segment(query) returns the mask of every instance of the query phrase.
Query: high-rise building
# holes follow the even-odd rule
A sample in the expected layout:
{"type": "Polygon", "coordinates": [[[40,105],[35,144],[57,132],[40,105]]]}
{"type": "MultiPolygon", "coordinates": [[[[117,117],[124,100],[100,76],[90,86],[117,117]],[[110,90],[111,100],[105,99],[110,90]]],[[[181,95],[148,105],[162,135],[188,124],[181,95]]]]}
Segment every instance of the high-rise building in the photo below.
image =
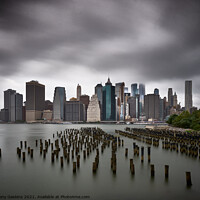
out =
{"type": "Polygon", "coordinates": [[[26,82],[26,120],[27,122],[31,122],[42,119],[42,113],[45,107],[45,86],[41,84],[37,81],[29,81],[31,82],[26,82]]]}
{"type": "Polygon", "coordinates": [[[139,85],[139,93],[140,97],[139,102],[140,100],[139,104],[140,106],[139,110],[139,114],[140,116],[144,115],[144,103],[145,89],[145,85],[141,83],[139,85]]]}
{"type": "Polygon", "coordinates": [[[81,87],[78,83],[77,88],[77,100],[80,100],[81,92],[81,87]]]}
{"type": "Polygon", "coordinates": [[[23,119],[23,111],[22,113],[23,105],[23,95],[18,93],[14,93],[16,94],[12,94],[11,97],[11,122],[22,121],[23,119]]]}
{"type": "Polygon", "coordinates": [[[97,122],[101,121],[101,117],[100,104],[97,96],[96,94],[92,96],[90,101],[89,104],[87,111],[87,121],[90,122],[97,122]]]}
{"type": "Polygon", "coordinates": [[[160,101],[160,105],[159,116],[159,120],[162,121],[164,120],[165,116],[165,100],[161,98],[158,100],[160,101]]]}
{"type": "Polygon", "coordinates": [[[103,88],[103,101],[102,105],[103,111],[103,120],[106,121],[115,121],[116,119],[116,107],[115,92],[115,88],[110,81],[110,78],[108,78],[108,80],[104,87],[103,88]]]}
{"type": "Polygon", "coordinates": [[[157,88],[154,89],[154,94],[157,95],[159,95],[159,89],[157,88]]]}
{"type": "Polygon", "coordinates": [[[97,84],[95,87],[95,93],[97,96],[100,103],[101,108],[102,106],[102,86],[103,88],[102,84],[97,84]]]}
{"type": "Polygon", "coordinates": [[[116,105],[117,111],[117,118],[118,122],[120,120],[124,120],[124,89],[125,85],[124,82],[120,82],[122,83],[116,83],[115,88],[115,95],[117,99],[117,107],[116,105]]]}
{"type": "Polygon", "coordinates": [[[86,121],[87,119],[87,111],[90,99],[91,98],[87,95],[81,95],[80,98],[80,102],[82,102],[85,106],[85,112],[84,110],[85,116],[84,117],[86,121]]]}
{"type": "Polygon", "coordinates": [[[124,112],[125,120],[129,119],[130,115],[129,114],[129,108],[128,99],[130,98],[131,94],[127,92],[127,94],[125,91],[124,96],[124,112]]]}
{"type": "Polygon", "coordinates": [[[85,113],[85,105],[79,101],[66,101],[65,104],[65,121],[75,121],[73,122],[85,121],[85,117],[84,119],[85,113]]]}
{"type": "Polygon", "coordinates": [[[64,114],[65,112],[64,106],[65,106],[66,99],[66,95],[65,88],[63,87],[56,87],[54,92],[53,109],[53,120],[59,121],[63,121],[65,118],[64,114]]]}
{"type": "Polygon", "coordinates": [[[138,93],[137,83],[133,83],[135,84],[131,84],[131,96],[135,97],[136,93],[137,95],[138,93]]]}
{"type": "Polygon", "coordinates": [[[193,106],[192,95],[192,81],[190,80],[186,80],[185,83],[185,110],[189,111],[190,113],[190,108],[194,107],[193,106]]]}
{"type": "Polygon", "coordinates": [[[177,97],[176,91],[173,96],[173,106],[176,107],[177,107],[178,104],[177,97]]]}
{"type": "Polygon", "coordinates": [[[134,96],[136,97],[130,97],[128,98],[129,110],[129,116],[132,118],[139,119],[139,95],[134,96]]]}
{"type": "Polygon", "coordinates": [[[144,100],[145,114],[147,119],[155,119],[159,120],[159,116],[160,104],[159,95],[151,94],[147,94],[149,95],[145,95],[144,100]]]}
{"type": "Polygon", "coordinates": [[[11,119],[11,95],[15,94],[16,92],[16,90],[9,89],[5,91],[4,92],[4,109],[6,109],[8,113],[8,120],[10,123],[11,119]]]}
{"type": "Polygon", "coordinates": [[[168,102],[170,107],[174,106],[173,105],[173,92],[172,88],[168,88],[168,102]]]}

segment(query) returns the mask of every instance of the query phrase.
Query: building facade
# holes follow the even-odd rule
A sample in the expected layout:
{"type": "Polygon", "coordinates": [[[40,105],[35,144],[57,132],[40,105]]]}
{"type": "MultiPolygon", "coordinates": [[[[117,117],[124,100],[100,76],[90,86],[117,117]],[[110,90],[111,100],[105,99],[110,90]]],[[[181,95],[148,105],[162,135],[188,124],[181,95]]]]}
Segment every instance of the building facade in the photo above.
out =
{"type": "Polygon", "coordinates": [[[147,94],[149,95],[145,95],[144,100],[145,114],[147,119],[154,119],[159,120],[160,106],[160,100],[159,95],[151,94],[147,94]]]}
{"type": "Polygon", "coordinates": [[[64,113],[65,115],[65,110],[64,108],[66,100],[66,95],[65,88],[63,87],[56,87],[54,92],[53,109],[53,120],[58,121],[64,121],[65,118],[64,113]]]}
{"type": "Polygon", "coordinates": [[[115,121],[116,119],[116,107],[115,92],[115,88],[110,81],[109,77],[107,82],[103,88],[103,98],[102,107],[103,117],[103,121],[115,121]]]}
{"type": "Polygon", "coordinates": [[[101,121],[101,115],[100,104],[97,96],[96,94],[92,96],[90,101],[89,104],[87,111],[87,121],[90,122],[97,122],[101,121]]]}
{"type": "Polygon", "coordinates": [[[14,93],[16,94],[12,94],[11,97],[11,122],[22,121],[23,121],[23,95],[18,93],[14,93]]]}
{"type": "Polygon", "coordinates": [[[192,93],[192,81],[190,80],[186,80],[185,83],[185,110],[189,111],[190,113],[190,108],[194,107],[193,106],[192,93]]]}
{"type": "Polygon", "coordinates": [[[144,114],[144,103],[145,89],[145,85],[142,83],[140,83],[139,86],[139,95],[140,95],[139,99],[140,97],[139,102],[140,107],[139,110],[139,116],[145,115],[144,114]]]}
{"type": "Polygon", "coordinates": [[[82,102],[78,101],[66,101],[65,106],[65,121],[74,122],[86,121],[85,120],[85,106],[82,102]]]}
{"type": "Polygon", "coordinates": [[[138,93],[137,83],[133,83],[135,84],[131,84],[131,96],[135,97],[136,93],[137,95],[138,93]]]}
{"type": "Polygon", "coordinates": [[[45,107],[45,86],[41,84],[37,81],[29,81],[31,82],[26,82],[26,121],[28,122],[32,122],[43,119],[42,118],[42,114],[45,107]]]}
{"type": "Polygon", "coordinates": [[[87,122],[87,111],[90,99],[91,98],[87,95],[81,95],[80,98],[80,102],[82,102],[85,106],[85,112],[84,110],[85,116],[84,118],[87,122]]]}

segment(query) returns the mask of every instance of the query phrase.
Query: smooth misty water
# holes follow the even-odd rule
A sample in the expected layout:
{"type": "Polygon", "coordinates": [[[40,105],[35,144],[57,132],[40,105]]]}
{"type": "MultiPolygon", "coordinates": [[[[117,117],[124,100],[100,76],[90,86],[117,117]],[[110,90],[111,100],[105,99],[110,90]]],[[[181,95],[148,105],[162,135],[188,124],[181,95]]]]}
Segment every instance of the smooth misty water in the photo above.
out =
{"type": "MultiPolygon", "coordinates": [[[[82,160],[82,151],[81,156],[80,168],[75,175],[72,172],[72,166],[71,159],[69,166],[65,160],[63,169],[60,168],[60,162],[56,161],[52,166],[50,156],[50,148],[45,161],[41,155],[40,157],[39,148],[35,148],[35,140],[44,139],[53,139],[53,132],[62,131],[67,128],[78,128],[86,126],[95,127],[99,127],[108,133],[113,134],[115,129],[119,129],[123,130],[128,125],[51,125],[33,124],[35,125],[21,124],[0,124],[0,147],[2,150],[2,156],[0,160],[0,199],[4,198],[1,196],[14,195],[29,195],[53,195],[55,199],[57,195],[73,195],[90,196],[90,199],[109,199],[113,200],[144,199],[200,199],[200,160],[185,156],[179,153],[163,150],[161,144],[158,148],[151,146],[151,163],[155,165],[155,177],[152,181],[150,177],[150,166],[147,161],[147,145],[141,142],[135,141],[137,145],[145,147],[145,155],[143,165],[140,161],[140,157],[133,157],[133,140],[123,137],[125,143],[124,147],[120,147],[117,152],[117,173],[115,177],[110,168],[111,149],[107,147],[103,154],[100,153],[99,167],[95,176],[92,174],[92,164],[97,153],[93,152],[86,161],[82,160]],[[34,148],[34,157],[32,161],[28,156],[24,164],[17,156],[16,150],[21,140],[26,140],[31,147],[34,148]],[[189,190],[186,186],[185,171],[191,171],[192,181],[193,185],[189,190]],[[134,158],[135,170],[135,176],[132,177],[129,170],[129,159],[134,158]],[[164,165],[169,164],[169,181],[166,182],[164,176],[164,165]],[[125,158],[125,148],[129,148],[128,158],[125,158]]],[[[133,128],[133,125],[128,126],[133,128]]]]}

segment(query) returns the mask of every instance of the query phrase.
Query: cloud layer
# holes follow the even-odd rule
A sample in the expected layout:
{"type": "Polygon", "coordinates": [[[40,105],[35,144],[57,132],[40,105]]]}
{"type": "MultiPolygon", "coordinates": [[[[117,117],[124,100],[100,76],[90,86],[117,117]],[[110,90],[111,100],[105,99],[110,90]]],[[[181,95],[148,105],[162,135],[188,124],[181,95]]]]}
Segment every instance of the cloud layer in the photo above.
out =
{"type": "MultiPolygon", "coordinates": [[[[17,82],[17,76],[24,77],[35,77],[45,81],[45,77],[54,80],[56,84],[60,79],[61,74],[65,73],[68,78],[68,73],[75,74],[79,73],[81,68],[82,78],[88,81],[86,72],[94,76],[98,74],[106,76],[115,76],[114,80],[119,81],[124,81],[128,83],[139,81],[148,84],[159,83],[161,81],[172,83],[182,82],[186,79],[199,80],[200,74],[200,0],[194,0],[100,0],[24,0],[0,0],[0,79],[5,80],[14,78],[17,82]]],[[[194,85],[194,90],[198,92],[200,84],[197,80],[194,85]]],[[[4,85],[5,88],[0,88],[2,91],[12,86],[4,85]]],[[[180,86],[174,85],[170,87],[178,87],[180,86]]],[[[183,90],[178,93],[184,92],[183,90]]]]}

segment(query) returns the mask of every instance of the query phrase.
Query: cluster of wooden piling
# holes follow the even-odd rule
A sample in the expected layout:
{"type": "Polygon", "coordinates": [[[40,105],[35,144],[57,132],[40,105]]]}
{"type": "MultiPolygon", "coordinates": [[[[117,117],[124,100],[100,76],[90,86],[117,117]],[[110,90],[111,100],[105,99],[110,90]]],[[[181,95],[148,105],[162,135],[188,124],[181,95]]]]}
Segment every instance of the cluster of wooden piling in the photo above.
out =
{"type": "Polygon", "coordinates": [[[157,147],[159,146],[159,141],[162,140],[162,148],[168,150],[179,152],[186,155],[196,158],[199,157],[200,160],[200,134],[196,132],[191,133],[175,131],[163,130],[158,130],[160,129],[154,130],[138,128],[126,128],[125,131],[117,130],[115,130],[115,132],[123,136],[131,138],[145,143],[157,147]]]}

